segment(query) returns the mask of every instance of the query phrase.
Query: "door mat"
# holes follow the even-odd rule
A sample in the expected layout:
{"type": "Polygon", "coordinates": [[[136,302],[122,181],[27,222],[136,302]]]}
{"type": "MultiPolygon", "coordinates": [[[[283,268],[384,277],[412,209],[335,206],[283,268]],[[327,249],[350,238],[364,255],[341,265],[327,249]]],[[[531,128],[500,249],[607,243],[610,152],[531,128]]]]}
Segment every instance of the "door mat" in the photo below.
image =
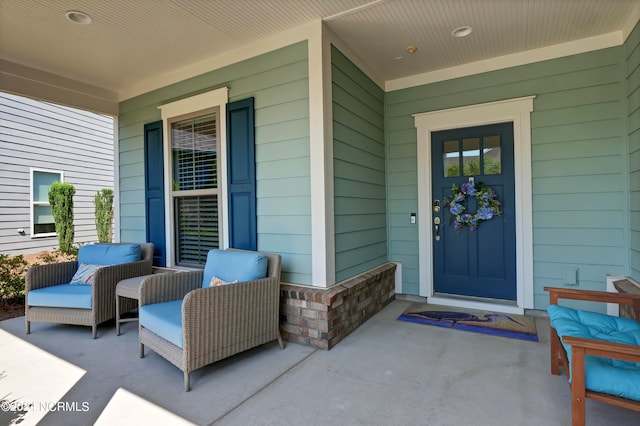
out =
{"type": "Polygon", "coordinates": [[[537,342],[538,338],[534,318],[520,315],[508,314],[486,311],[422,303],[410,305],[397,319],[403,321],[468,331],[537,342]]]}

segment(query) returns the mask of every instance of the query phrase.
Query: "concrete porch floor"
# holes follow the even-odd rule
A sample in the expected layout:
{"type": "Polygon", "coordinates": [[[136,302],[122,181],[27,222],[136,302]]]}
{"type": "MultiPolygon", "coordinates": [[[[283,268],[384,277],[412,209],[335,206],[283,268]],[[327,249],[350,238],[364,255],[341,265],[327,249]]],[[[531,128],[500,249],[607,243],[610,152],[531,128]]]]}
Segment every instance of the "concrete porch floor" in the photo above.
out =
{"type": "MultiPolygon", "coordinates": [[[[34,408],[26,413],[20,425],[164,424],[231,425],[492,425],[570,425],[570,390],[564,377],[549,375],[548,322],[543,316],[536,319],[540,342],[536,343],[402,322],[395,319],[412,302],[397,299],[328,352],[290,343],[282,350],[274,342],[204,368],[192,373],[192,391],[183,392],[182,372],[148,349],[144,359],[138,357],[137,322],[124,324],[121,336],[116,336],[114,324],[105,324],[99,328],[97,340],[92,340],[90,328],[32,322],[32,335],[24,335],[24,317],[0,322],[0,396],[3,400],[34,403],[34,408]]],[[[640,413],[587,400],[587,425],[640,425],[640,413]]],[[[10,413],[0,410],[0,425],[8,423],[10,413]]]]}

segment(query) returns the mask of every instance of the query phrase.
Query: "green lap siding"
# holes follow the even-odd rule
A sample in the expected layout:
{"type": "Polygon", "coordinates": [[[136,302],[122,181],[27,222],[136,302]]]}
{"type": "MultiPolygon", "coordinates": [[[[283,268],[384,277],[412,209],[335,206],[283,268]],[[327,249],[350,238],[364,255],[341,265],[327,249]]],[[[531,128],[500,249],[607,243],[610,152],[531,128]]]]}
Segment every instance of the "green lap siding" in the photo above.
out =
{"type": "MultiPolygon", "coordinates": [[[[409,224],[409,213],[417,211],[416,131],[412,114],[532,95],[536,95],[532,116],[532,165],[534,278],[535,308],[546,308],[548,297],[542,288],[546,286],[563,286],[563,267],[579,268],[579,288],[604,289],[607,274],[625,274],[628,269],[628,225],[629,220],[627,158],[640,155],[640,125],[629,131],[635,135],[636,144],[627,151],[624,48],[620,46],[401,90],[387,93],[388,186],[390,259],[403,262],[403,293],[419,294],[418,226],[409,224]]],[[[635,183],[635,235],[634,249],[636,258],[640,248],[638,219],[640,184],[635,183]]],[[[630,180],[640,180],[640,166],[637,160],[630,180]]],[[[640,269],[636,261],[635,274],[640,269]]]]}
{"type": "Polygon", "coordinates": [[[627,83],[626,91],[627,107],[629,167],[630,213],[630,262],[631,276],[640,282],[640,23],[632,33],[625,43],[626,75],[627,83]]]}
{"type": "Polygon", "coordinates": [[[143,125],[161,119],[157,106],[225,86],[229,88],[229,102],[251,97],[255,97],[255,121],[258,239],[258,250],[278,252],[282,255],[282,281],[311,285],[311,228],[309,146],[309,103],[307,43],[302,42],[239,62],[130,99],[121,103],[119,120],[121,221],[121,241],[143,241],[145,237],[144,181],[143,168],[143,125]]]}
{"type": "MultiPolygon", "coordinates": [[[[630,275],[640,280],[640,30],[637,26],[623,45],[394,91],[385,93],[334,46],[331,52],[335,250],[335,279],[339,282],[388,260],[402,262],[402,293],[419,295],[418,225],[409,223],[410,214],[418,212],[417,138],[413,114],[534,95],[534,110],[531,116],[532,209],[534,306],[543,310],[549,301],[543,286],[563,286],[563,269],[577,267],[579,288],[604,289],[607,275],[630,275]]],[[[283,254],[283,282],[312,284],[309,78],[307,42],[301,42],[132,98],[120,104],[119,129],[120,240],[142,241],[145,237],[143,155],[143,125],[160,119],[159,105],[225,86],[229,88],[229,101],[255,97],[258,248],[283,254]]]]}
{"type": "Polygon", "coordinates": [[[332,78],[334,161],[335,247],[336,281],[341,281],[385,262],[387,258],[384,121],[384,92],[341,53],[334,47],[332,51],[332,78]]]}

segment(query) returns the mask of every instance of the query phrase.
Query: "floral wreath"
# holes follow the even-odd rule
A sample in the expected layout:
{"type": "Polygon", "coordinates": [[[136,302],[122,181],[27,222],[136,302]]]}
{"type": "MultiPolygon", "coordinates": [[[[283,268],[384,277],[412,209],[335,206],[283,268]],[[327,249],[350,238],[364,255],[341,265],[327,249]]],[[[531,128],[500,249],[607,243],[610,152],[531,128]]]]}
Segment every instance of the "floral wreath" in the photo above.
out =
{"type": "Polygon", "coordinates": [[[455,230],[458,231],[464,227],[468,227],[470,231],[476,231],[480,223],[490,220],[495,216],[501,216],[500,203],[494,190],[483,183],[480,182],[476,183],[464,183],[459,186],[455,184],[452,186],[450,198],[444,200],[446,206],[449,210],[455,230]],[[464,213],[468,208],[463,204],[468,197],[476,197],[478,204],[477,212],[473,214],[468,213],[464,213]]]}

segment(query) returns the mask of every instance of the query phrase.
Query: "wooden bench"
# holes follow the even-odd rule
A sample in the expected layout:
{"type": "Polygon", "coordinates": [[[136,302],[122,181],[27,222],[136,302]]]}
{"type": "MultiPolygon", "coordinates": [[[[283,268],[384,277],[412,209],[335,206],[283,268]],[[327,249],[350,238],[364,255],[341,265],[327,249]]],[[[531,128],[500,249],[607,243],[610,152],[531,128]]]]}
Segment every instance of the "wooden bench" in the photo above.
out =
{"type": "MultiPolygon", "coordinates": [[[[561,339],[550,323],[550,353],[551,373],[558,376],[562,367],[568,379],[572,377],[570,385],[572,394],[572,426],[585,425],[585,398],[589,398],[640,412],[640,401],[637,401],[586,389],[585,362],[585,357],[589,355],[604,358],[640,363],[640,346],[635,345],[615,343],[604,340],[587,339],[579,337],[566,336],[561,339]],[[568,358],[563,343],[571,346],[571,363],[568,358]]],[[[597,302],[614,303],[629,307],[634,319],[640,318],[640,293],[635,285],[627,280],[615,281],[616,288],[620,288],[626,291],[619,293],[548,287],[543,288],[548,292],[550,297],[550,305],[558,305],[559,299],[568,299],[597,302]]]]}

